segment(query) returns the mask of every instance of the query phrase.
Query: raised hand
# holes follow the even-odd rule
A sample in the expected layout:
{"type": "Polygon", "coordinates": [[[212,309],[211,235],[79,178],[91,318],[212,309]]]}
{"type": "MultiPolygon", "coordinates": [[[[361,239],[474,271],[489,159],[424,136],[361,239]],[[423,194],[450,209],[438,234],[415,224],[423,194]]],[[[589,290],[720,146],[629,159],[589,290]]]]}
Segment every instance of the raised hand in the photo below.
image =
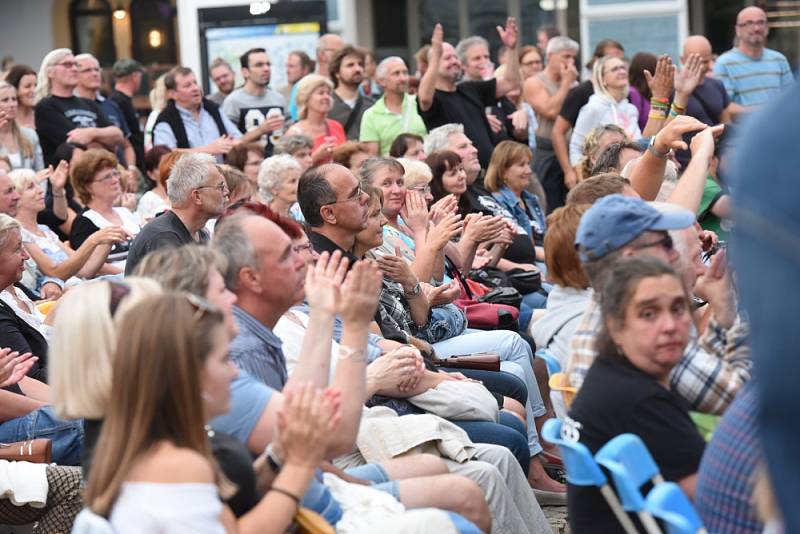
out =
{"type": "Polygon", "coordinates": [[[55,193],[61,193],[66,186],[69,173],[69,163],[63,159],[53,171],[52,165],[48,167],[49,173],[48,179],[51,186],[51,190],[55,193]]]}
{"type": "Polygon", "coordinates": [[[432,226],[427,234],[426,245],[430,246],[433,250],[442,250],[450,241],[461,233],[463,224],[459,214],[445,216],[440,223],[432,226]]]}
{"type": "Polygon", "coordinates": [[[309,267],[306,272],[305,293],[311,310],[318,310],[331,315],[335,315],[339,307],[341,287],[347,272],[349,261],[340,250],[336,250],[332,255],[324,251],[317,260],[315,265],[309,267]]]}
{"type": "Polygon", "coordinates": [[[329,444],[341,419],[341,392],[327,387],[323,392],[309,383],[293,386],[288,386],[283,390],[284,402],[277,415],[274,447],[285,466],[290,464],[315,469],[323,460],[329,444]]]}
{"type": "Polygon", "coordinates": [[[431,38],[429,56],[433,57],[440,58],[442,54],[442,47],[444,39],[444,33],[442,25],[438,22],[434,27],[431,38]]]}
{"type": "Polygon", "coordinates": [[[702,61],[700,55],[694,53],[689,55],[686,62],[680,70],[675,76],[674,88],[676,93],[676,102],[680,96],[681,104],[685,105],[688,101],[689,96],[691,95],[703,79],[705,69],[705,65],[702,61]]]}
{"type": "Polygon", "coordinates": [[[658,59],[654,75],[647,70],[644,70],[644,75],[653,98],[664,100],[670,99],[674,87],[676,68],[673,64],[670,56],[666,55],[662,55],[658,59]]]}
{"type": "Polygon", "coordinates": [[[7,387],[18,383],[28,372],[38,360],[38,357],[34,356],[30,353],[21,354],[8,348],[2,348],[0,351],[0,387],[7,387]]]}
{"type": "Polygon", "coordinates": [[[560,70],[560,82],[562,86],[570,87],[577,79],[578,77],[578,71],[575,65],[571,62],[562,63],[560,70]]]}
{"type": "Polygon", "coordinates": [[[724,123],[711,127],[707,128],[693,137],[690,144],[690,149],[693,157],[699,157],[703,156],[708,158],[709,165],[714,154],[716,141],[723,132],[725,127],[724,123]]]}
{"type": "Polygon", "coordinates": [[[378,258],[377,262],[383,275],[402,285],[405,292],[411,292],[419,281],[410,268],[407,262],[403,259],[402,254],[399,248],[395,246],[395,256],[388,255],[378,258]]]}
{"type": "Polygon", "coordinates": [[[730,271],[727,267],[726,252],[724,249],[717,252],[712,258],[710,267],[705,272],[697,281],[694,291],[696,295],[709,302],[715,317],[721,326],[728,328],[734,323],[737,308],[735,291],[731,281],[730,271]]]}
{"type": "Polygon", "coordinates": [[[431,306],[439,306],[449,304],[456,300],[461,295],[461,288],[457,282],[454,280],[449,283],[435,287],[427,284],[423,284],[423,291],[431,306]]]}
{"type": "Polygon", "coordinates": [[[508,49],[513,50],[515,49],[518,41],[519,32],[515,17],[507,17],[505,28],[498,26],[496,28],[500,37],[501,41],[508,49]]]}
{"type": "Polygon", "coordinates": [[[429,213],[431,222],[438,224],[446,215],[458,213],[458,199],[454,194],[449,194],[432,204],[429,213]]]}
{"type": "Polygon", "coordinates": [[[709,127],[695,118],[684,115],[680,115],[671,121],[662,129],[656,134],[654,144],[657,151],[661,153],[667,153],[670,149],[679,150],[685,150],[689,147],[683,140],[683,135],[695,131],[701,131],[709,127]]]}
{"type": "Polygon", "coordinates": [[[345,324],[368,324],[373,321],[378,304],[382,283],[382,277],[377,263],[370,260],[361,260],[354,265],[347,275],[341,288],[339,303],[337,310],[345,324]]]}
{"type": "Polygon", "coordinates": [[[403,207],[401,209],[401,215],[406,225],[416,234],[426,230],[428,223],[428,211],[424,195],[420,192],[411,190],[407,190],[403,207]]]}

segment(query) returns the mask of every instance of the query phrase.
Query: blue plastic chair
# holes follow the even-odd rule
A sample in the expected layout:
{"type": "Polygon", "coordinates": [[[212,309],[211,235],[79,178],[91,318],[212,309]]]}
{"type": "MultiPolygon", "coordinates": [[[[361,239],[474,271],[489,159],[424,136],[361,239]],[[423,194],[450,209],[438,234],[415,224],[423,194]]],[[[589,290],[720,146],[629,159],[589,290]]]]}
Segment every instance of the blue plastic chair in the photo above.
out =
{"type": "Polygon", "coordinates": [[[566,476],[569,483],[578,486],[593,486],[598,487],[609,506],[627,534],[634,534],[638,532],[630,518],[625,512],[602,471],[586,446],[578,442],[562,438],[562,421],[558,419],[550,419],[543,424],[541,435],[543,439],[558,446],[561,452],[564,465],[566,469],[566,476]]]}
{"type": "Polygon", "coordinates": [[[624,509],[629,512],[636,512],[648,533],[660,534],[660,529],[650,513],[645,509],[645,501],[640,488],[649,481],[655,484],[663,482],[659,469],[643,441],[637,436],[633,434],[622,434],[612,439],[598,451],[595,457],[596,461],[610,472],[618,495],[624,509]]]}
{"type": "Polygon", "coordinates": [[[541,348],[536,351],[535,356],[540,359],[544,360],[547,366],[548,372],[551,376],[557,373],[561,372],[562,368],[558,360],[555,356],[549,349],[545,348],[541,348]]]}
{"type": "Polygon", "coordinates": [[[645,507],[652,515],[662,520],[666,528],[667,534],[703,534],[707,532],[701,520],[690,501],[678,485],[673,482],[664,482],[655,486],[649,493],[645,501],[645,507]]]}

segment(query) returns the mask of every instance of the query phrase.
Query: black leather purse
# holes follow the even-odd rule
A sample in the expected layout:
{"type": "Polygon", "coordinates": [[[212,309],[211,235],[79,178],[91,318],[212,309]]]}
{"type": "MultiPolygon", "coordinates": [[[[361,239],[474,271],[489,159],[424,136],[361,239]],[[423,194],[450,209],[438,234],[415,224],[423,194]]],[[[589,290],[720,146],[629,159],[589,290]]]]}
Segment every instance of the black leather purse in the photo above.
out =
{"type": "Polygon", "coordinates": [[[518,290],[523,295],[535,292],[542,288],[541,279],[541,272],[537,271],[526,271],[522,269],[512,269],[506,273],[510,282],[511,286],[518,290]]]}

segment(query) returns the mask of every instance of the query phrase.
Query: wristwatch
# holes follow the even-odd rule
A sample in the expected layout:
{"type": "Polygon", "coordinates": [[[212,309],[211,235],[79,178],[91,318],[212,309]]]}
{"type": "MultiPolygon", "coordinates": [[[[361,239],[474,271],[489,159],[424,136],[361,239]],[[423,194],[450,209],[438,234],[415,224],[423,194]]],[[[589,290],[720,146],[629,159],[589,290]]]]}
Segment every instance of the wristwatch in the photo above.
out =
{"type": "Polygon", "coordinates": [[[282,467],[282,463],[275,452],[272,443],[269,443],[266,449],[266,460],[271,470],[277,475],[281,471],[282,467]]]}
{"type": "Polygon", "coordinates": [[[666,152],[661,152],[655,147],[656,135],[652,136],[648,145],[647,149],[651,154],[660,159],[666,159],[672,152],[671,148],[666,152]]]}
{"type": "Polygon", "coordinates": [[[418,296],[421,292],[421,285],[418,281],[414,286],[411,291],[407,292],[404,289],[404,295],[408,297],[413,297],[418,296]]]}

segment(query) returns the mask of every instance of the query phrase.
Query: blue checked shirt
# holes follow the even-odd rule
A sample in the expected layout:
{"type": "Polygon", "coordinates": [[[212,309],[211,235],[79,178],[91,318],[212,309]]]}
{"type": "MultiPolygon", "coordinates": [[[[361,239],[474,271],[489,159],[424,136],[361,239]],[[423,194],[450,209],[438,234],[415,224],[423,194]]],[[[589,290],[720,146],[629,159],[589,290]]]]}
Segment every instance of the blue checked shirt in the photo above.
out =
{"type": "Polygon", "coordinates": [[[286,383],[288,378],[286,363],[282,348],[282,341],[269,329],[251,315],[237,306],[233,306],[233,315],[239,328],[239,333],[230,344],[229,351],[229,356],[236,366],[273,389],[281,391],[286,383]]]}
{"type": "MultiPolygon", "coordinates": [[[[731,403],[740,389],[751,377],[752,362],[748,342],[749,326],[738,315],[732,326],[726,330],[712,318],[703,336],[698,337],[697,332],[693,332],[682,358],[671,372],[670,381],[672,389],[689,403],[693,410],[716,415],[722,414],[731,403]]],[[[571,387],[580,388],[587,373],[598,354],[595,348],[596,341],[602,322],[601,309],[596,299],[592,299],[583,316],[580,324],[571,341],[571,350],[566,369],[567,378],[571,387]]]]}

